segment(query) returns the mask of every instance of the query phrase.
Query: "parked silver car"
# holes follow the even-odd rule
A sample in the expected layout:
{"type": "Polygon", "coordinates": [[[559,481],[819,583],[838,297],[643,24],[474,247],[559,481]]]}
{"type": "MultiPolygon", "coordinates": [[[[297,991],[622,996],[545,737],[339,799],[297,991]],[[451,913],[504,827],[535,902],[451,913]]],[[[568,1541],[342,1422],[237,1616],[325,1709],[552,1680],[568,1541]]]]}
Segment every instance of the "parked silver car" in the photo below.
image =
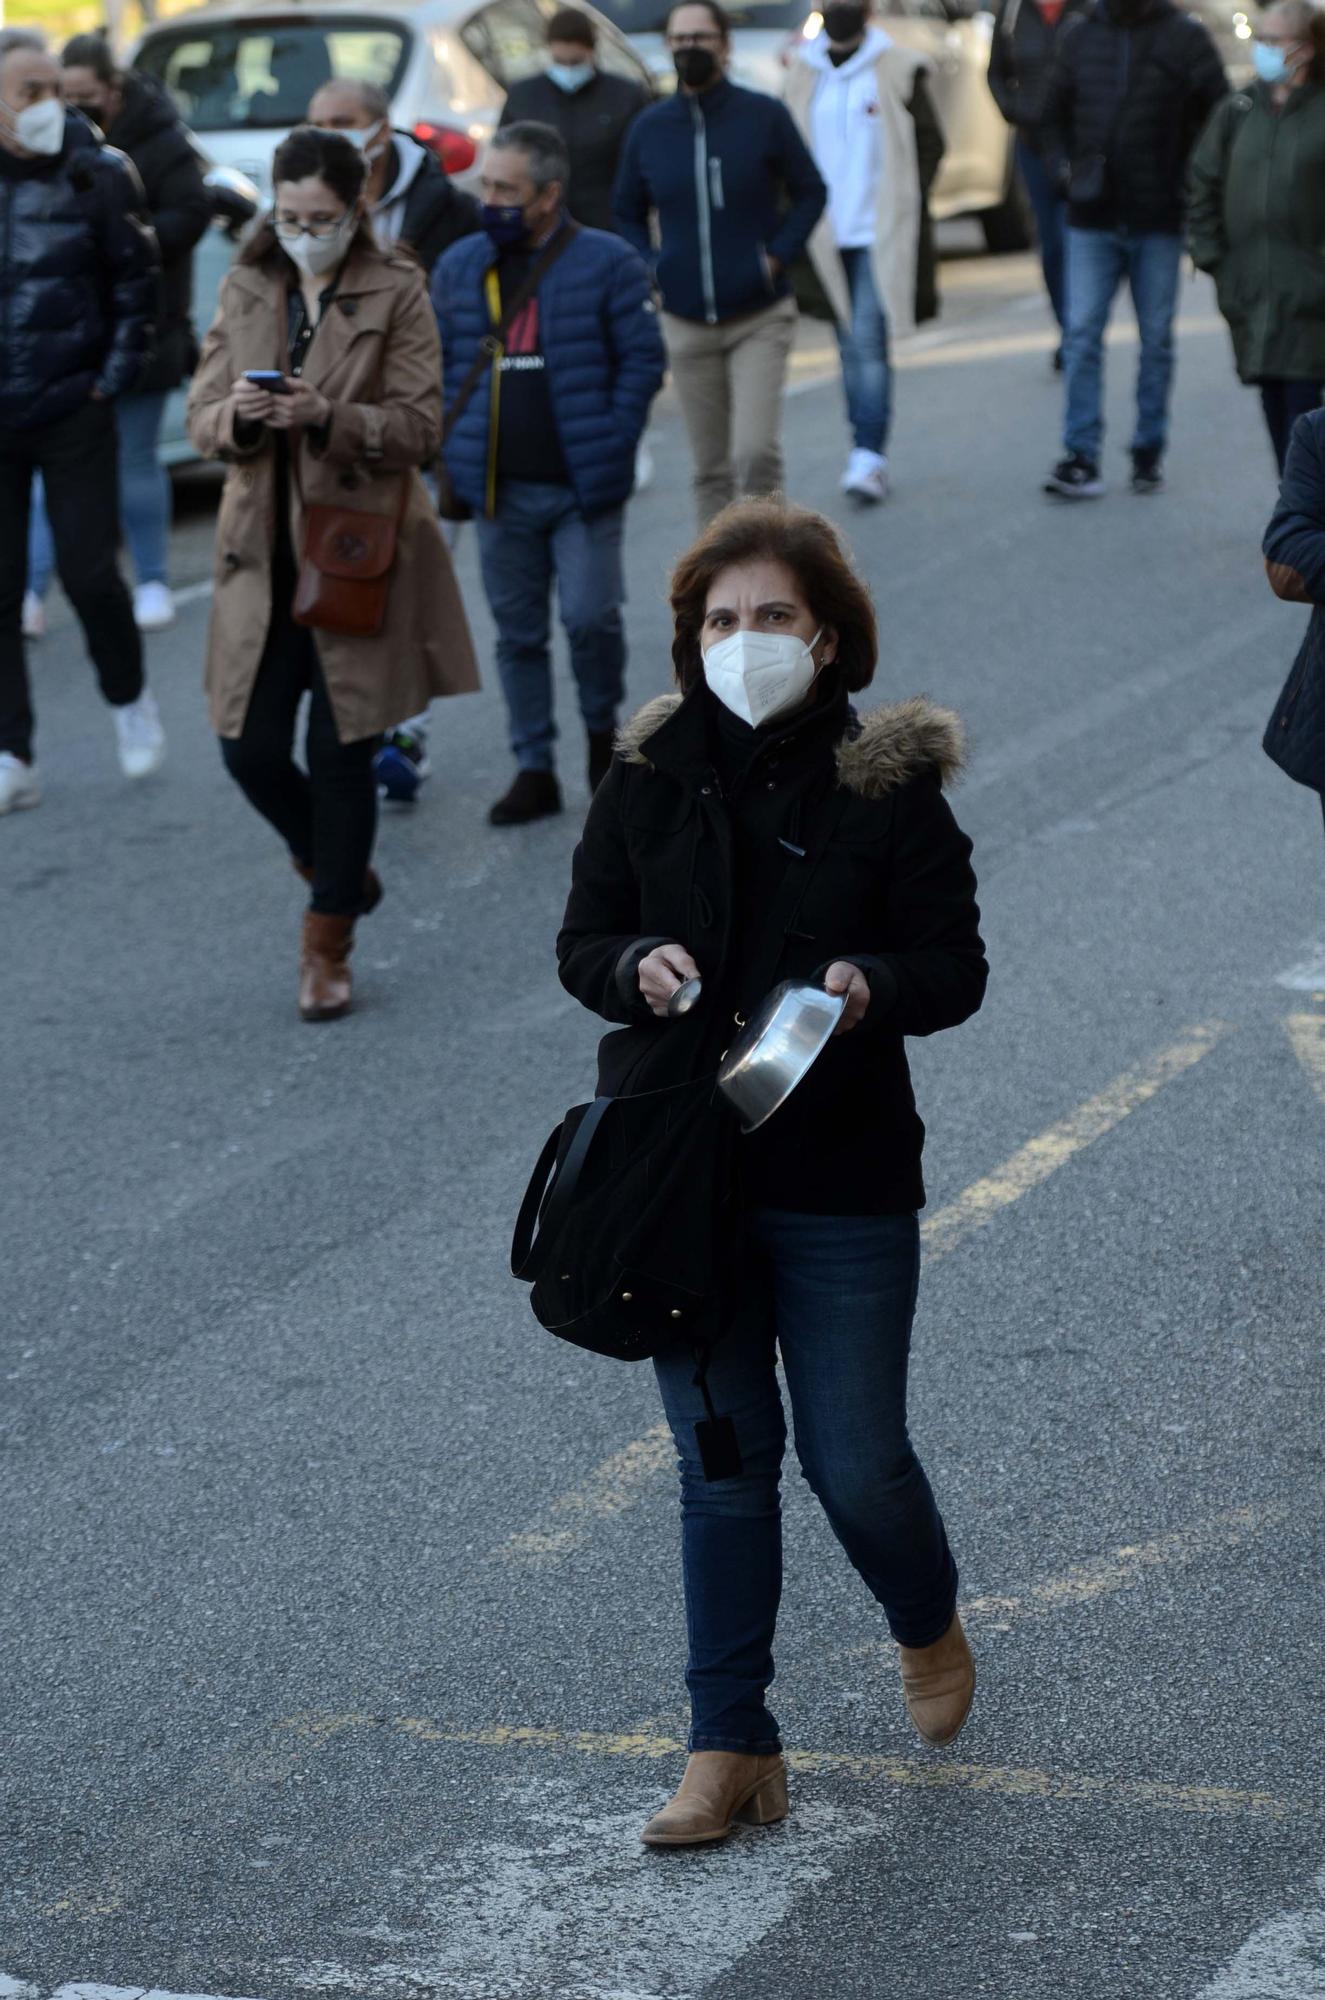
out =
{"type": "MultiPolygon", "coordinates": [[[[130,55],[134,66],[163,82],[214,168],[238,170],[269,199],[271,159],[277,145],[303,117],[314,92],[333,77],[350,76],[383,86],[392,98],[392,123],[426,145],[462,185],[471,175],[511,84],[541,67],[546,57],[546,21],[556,10],[556,0],[391,0],[390,6],[365,5],[363,0],[318,0],[318,4],[292,10],[288,0],[261,0],[245,6],[211,5],[181,14],[146,31],[130,55]]],[[[212,231],[195,256],[194,311],[200,334],[210,325],[231,247],[212,231]]],[[[599,58],[603,68],[650,85],[648,67],[620,31],[588,5],[599,27],[599,58]]],[[[171,400],[163,428],[163,455],[168,463],[188,459],[181,395],[171,400]]]]}

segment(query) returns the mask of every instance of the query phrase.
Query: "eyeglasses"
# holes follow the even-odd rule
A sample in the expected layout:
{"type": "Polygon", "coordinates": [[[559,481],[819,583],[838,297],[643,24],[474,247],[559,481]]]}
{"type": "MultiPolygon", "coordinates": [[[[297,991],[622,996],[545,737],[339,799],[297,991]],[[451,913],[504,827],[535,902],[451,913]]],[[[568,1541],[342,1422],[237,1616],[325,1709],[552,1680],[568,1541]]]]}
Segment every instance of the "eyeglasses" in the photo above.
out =
{"type": "Polygon", "coordinates": [[[719,31],[711,30],[684,34],[669,34],[668,43],[671,48],[677,50],[692,47],[717,48],[721,46],[724,38],[719,31]]]}
{"type": "Polygon", "coordinates": [[[315,240],[326,240],[336,235],[343,227],[347,219],[347,212],[332,222],[319,221],[307,224],[299,221],[274,219],[273,226],[277,238],[281,240],[294,240],[305,233],[315,240]]]}

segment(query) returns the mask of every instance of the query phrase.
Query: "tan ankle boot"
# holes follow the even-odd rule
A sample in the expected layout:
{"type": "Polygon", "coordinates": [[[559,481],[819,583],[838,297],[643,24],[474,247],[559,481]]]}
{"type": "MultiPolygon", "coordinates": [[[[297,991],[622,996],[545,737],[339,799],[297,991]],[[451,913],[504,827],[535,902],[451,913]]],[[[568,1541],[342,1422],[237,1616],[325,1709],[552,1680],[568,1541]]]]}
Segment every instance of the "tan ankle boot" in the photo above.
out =
{"type": "Polygon", "coordinates": [[[304,917],[301,944],[299,1010],[305,1022],[320,1022],[338,1018],[350,1011],[352,991],[351,976],[348,960],[353,945],[354,917],[322,914],[309,911],[304,917]]]}
{"type": "Polygon", "coordinates": [[[647,1845],[676,1846],[712,1842],[728,1837],[737,1821],[757,1827],[785,1819],[789,1809],[785,1766],[782,1757],[707,1751],[691,1753],[682,1782],[672,1800],[645,1826],[640,1837],[647,1845]]]}
{"type": "Polygon", "coordinates": [[[943,1746],[954,1740],[964,1725],[972,1703],[976,1678],[973,1657],[957,1614],[940,1640],[925,1648],[899,1647],[902,1678],[907,1709],[918,1732],[930,1743],[943,1746]]]}

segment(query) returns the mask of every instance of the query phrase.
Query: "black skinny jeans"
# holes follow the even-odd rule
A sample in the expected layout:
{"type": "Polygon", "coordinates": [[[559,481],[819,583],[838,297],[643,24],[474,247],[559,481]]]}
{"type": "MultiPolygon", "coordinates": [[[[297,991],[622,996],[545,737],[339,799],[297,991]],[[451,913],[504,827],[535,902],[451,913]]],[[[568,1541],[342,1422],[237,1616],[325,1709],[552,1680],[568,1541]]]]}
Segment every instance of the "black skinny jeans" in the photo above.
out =
{"type": "Polygon", "coordinates": [[[34,722],[21,628],[22,601],[26,587],[30,498],[33,472],[42,471],[59,576],[80,621],[105,701],[116,707],[134,702],[143,690],[142,647],[129,592],[118,566],[119,518],[116,421],[112,402],[90,400],[65,417],[27,429],[0,427],[0,750],[31,761],[34,722]]]}
{"type": "Polygon", "coordinates": [[[313,870],[311,909],[321,914],[354,915],[361,911],[377,821],[377,788],[372,766],[380,735],[341,743],[312,631],[294,623],[289,611],[293,593],[293,572],[278,560],[274,573],[272,620],[240,737],[220,740],[224,764],[249,800],[284,839],[296,864],[313,870]],[[299,702],[306,691],[310,696],[305,745],[306,773],[292,760],[299,702]]]}

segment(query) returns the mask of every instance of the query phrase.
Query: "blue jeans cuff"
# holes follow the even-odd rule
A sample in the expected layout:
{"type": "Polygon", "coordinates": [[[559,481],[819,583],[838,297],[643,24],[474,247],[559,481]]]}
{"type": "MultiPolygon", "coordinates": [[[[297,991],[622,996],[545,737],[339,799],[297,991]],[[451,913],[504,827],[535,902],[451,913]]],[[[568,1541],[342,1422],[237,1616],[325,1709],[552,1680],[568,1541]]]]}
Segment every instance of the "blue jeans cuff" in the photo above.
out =
{"type": "Polygon", "coordinates": [[[718,1736],[692,1730],[687,1747],[689,1752],[710,1751],[761,1756],[772,1756],[782,1754],[782,1744],[777,1736],[758,1738],[752,1741],[745,1741],[726,1736],[718,1736]]]}

